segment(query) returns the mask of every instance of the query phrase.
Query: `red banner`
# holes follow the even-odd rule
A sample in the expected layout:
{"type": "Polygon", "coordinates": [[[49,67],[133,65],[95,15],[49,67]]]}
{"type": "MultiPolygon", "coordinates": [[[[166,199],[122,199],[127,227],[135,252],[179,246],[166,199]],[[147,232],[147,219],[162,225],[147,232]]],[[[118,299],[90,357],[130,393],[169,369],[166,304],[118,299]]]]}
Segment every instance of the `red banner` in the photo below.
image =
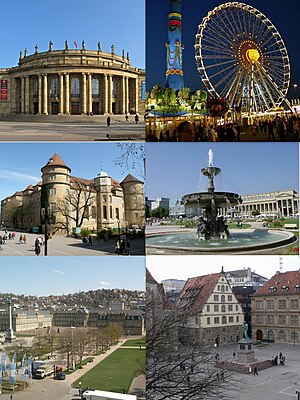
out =
{"type": "Polygon", "coordinates": [[[6,80],[0,80],[0,100],[8,100],[8,81],[6,80]]]}

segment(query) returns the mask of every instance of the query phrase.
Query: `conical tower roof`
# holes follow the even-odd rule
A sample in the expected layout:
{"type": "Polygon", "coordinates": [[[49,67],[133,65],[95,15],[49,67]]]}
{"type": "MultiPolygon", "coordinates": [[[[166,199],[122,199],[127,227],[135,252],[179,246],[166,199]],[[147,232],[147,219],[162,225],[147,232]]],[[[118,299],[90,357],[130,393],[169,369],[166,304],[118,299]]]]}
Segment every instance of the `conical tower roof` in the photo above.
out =
{"type": "Polygon", "coordinates": [[[71,173],[71,170],[65,163],[57,153],[55,153],[48,161],[44,167],[42,167],[42,173],[44,168],[52,166],[64,167],[68,169],[71,173]]]}
{"type": "Polygon", "coordinates": [[[143,183],[141,184],[145,183],[143,182],[132,175],[130,174],[129,174],[122,180],[121,185],[124,183],[134,182],[139,183],[143,183]]]}

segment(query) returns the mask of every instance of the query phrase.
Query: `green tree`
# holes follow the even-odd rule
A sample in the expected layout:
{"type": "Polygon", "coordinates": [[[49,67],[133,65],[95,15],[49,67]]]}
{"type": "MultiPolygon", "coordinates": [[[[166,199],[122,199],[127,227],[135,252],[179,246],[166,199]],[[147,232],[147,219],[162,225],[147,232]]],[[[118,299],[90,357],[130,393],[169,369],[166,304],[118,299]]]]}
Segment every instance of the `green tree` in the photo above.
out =
{"type": "Polygon", "coordinates": [[[150,212],[150,216],[155,218],[159,218],[168,217],[169,215],[169,210],[163,207],[158,207],[150,212]]]}

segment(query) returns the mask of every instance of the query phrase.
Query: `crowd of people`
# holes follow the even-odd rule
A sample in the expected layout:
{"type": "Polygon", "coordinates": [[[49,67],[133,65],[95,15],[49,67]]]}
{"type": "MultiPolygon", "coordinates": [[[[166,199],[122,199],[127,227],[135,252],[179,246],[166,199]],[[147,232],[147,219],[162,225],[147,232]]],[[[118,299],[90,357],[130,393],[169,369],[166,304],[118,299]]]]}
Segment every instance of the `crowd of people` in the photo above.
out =
{"type": "Polygon", "coordinates": [[[216,126],[201,121],[193,122],[186,120],[181,122],[176,126],[174,125],[170,128],[164,129],[160,131],[159,136],[153,131],[149,131],[146,137],[146,141],[151,142],[217,142],[237,142],[241,141],[241,135],[248,133],[247,140],[252,137],[254,141],[259,136],[266,141],[299,141],[300,125],[300,117],[295,115],[288,117],[277,116],[273,119],[256,118],[252,125],[238,123],[240,122],[219,124],[216,126]]]}
{"type": "Polygon", "coordinates": [[[130,251],[131,245],[129,240],[128,239],[126,240],[122,239],[118,239],[116,242],[116,245],[115,250],[117,255],[121,255],[122,254],[126,255],[130,255],[130,251]]]}

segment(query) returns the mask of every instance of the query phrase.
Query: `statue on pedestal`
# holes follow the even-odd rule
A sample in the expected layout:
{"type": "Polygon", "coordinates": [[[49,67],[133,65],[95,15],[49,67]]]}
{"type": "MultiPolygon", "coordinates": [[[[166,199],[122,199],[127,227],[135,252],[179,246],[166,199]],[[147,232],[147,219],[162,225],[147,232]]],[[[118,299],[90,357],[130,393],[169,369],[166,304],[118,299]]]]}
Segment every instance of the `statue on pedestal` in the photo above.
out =
{"type": "Polygon", "coordinates": [[[97,45],[98,47],[98,51],[101,52],[102,50],[101,46],[101,42],[99,41],[97,45]]]}
{"type": "Polygon", "coordinates": [[[69,48],[68,40],[66,40],[65,43],[65,50],[68,50],[69,48]]]}
{"type": "Polygon", "coordinates": [[[248,325],[246,321],[244,321],[243,324],[243,329],[242,327],[243,333],[243,338],[246,340],[250,340],[250,337],[248,335],[248,325]]]}
{"type": "Polygon", "coordinates": [[[49,51],[52,51],[53,47],[53,43],[50,39],[49,46],[49,51]]]}

